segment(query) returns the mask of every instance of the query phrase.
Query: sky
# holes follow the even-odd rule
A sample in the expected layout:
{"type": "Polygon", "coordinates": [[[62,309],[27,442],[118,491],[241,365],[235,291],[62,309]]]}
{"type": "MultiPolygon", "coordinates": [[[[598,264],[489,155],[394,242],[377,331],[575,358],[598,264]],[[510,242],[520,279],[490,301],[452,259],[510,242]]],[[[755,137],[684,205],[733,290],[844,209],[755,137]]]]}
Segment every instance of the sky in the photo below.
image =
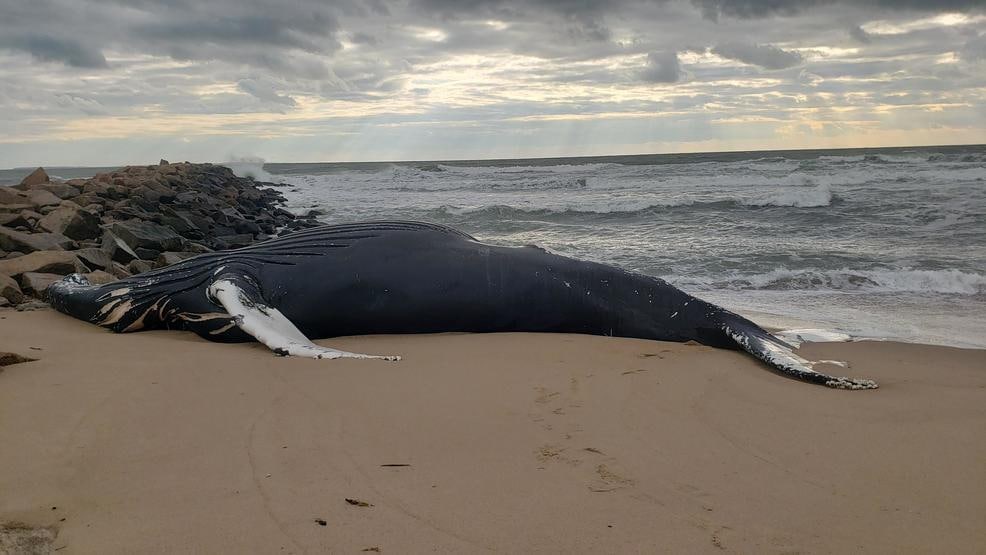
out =
{"type": "Polygon", "coordinates": [[[283,162],[475,159],[742,150],[986,143],[986,0],[363,0],[0,0],[0,167],[157,163],[158,159],[222,162],[248,156],[283,162]]]}

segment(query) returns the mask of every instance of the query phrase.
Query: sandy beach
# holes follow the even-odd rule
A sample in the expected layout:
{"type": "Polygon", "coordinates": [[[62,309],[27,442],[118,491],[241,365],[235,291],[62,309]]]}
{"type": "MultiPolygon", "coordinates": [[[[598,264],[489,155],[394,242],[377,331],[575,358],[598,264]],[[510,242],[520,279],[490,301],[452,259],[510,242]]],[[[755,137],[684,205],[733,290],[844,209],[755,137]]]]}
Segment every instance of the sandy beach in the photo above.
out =
{"type": "Polygon", "coordinates": [[[852,374],[879,380],[877,391],[837,391],[780,378],[744,354],[694,345],[586,336],[523,334],[350,337],[320,343],[351,350],[402,354],[404,362],[306,360],[274,357],[261,344],[215,345],[183,331],[115,335],[48,310],[21,312],[0,310],[0,349],[39,359],[6,367],[0,375],[0,522],[50,528],[58,553],[138,552],[263,553],[571,552],[846,553],[981,552],[986,544],[986,351],[881,342],[806,345],[800,352],[809,358],[849,360],[852,374]]]}

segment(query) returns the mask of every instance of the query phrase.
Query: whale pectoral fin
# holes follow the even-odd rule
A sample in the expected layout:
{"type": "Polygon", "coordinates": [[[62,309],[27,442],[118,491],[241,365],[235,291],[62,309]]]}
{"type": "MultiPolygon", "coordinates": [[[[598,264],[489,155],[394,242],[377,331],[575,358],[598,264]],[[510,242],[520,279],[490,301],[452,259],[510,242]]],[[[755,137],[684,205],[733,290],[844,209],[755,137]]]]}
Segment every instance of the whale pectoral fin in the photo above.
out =
{"type": "Polygon", "coordinates": [[[839,389],[861,390],[878,388],[877,383],[868,379],[832,376],[813,370],[814,362],[805,359],[794,353],[792,347],[751,322],[737,319],[724,325],[723,330],[744,350],[773,368],[777,372],[799,380],[839,389]]]}
{"type": "Polygon", "coordinates": [[[314,344],[287,318],[277,309],[264,304],[258,299],[254,299],[241,287],[232,281],[223,279],[211,283],[208,291],[209,295],[226,309],[238,327],[281,356],[297,356],[318,359],[338,359],[342,358],[400,360],[400,356],[385,356],[346,352],[314,344]]]}

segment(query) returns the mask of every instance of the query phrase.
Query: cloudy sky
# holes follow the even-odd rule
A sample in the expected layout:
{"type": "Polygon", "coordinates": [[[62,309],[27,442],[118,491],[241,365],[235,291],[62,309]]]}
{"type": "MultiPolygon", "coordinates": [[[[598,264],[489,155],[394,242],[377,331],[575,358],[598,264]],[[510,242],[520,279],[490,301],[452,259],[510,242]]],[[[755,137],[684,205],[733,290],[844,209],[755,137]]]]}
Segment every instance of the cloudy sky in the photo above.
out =
{"type": "Polygon", "coordinates": [[[986,0],[337,0],[0,0],[0,167],[39,165],[105,165],[173,160],[216,161],[255,155],[271,161],[340,161],[522,157],[793,148],[986,143],[986,0]]]}

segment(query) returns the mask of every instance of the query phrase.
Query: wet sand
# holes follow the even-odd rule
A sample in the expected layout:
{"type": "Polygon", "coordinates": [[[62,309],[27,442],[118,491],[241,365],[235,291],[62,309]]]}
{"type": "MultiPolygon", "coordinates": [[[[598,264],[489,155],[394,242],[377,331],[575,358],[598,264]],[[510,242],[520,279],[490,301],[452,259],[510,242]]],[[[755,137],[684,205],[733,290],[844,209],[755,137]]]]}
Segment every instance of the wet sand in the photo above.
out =
{"type": "Polygon", "coordinates": [[[848,374],[878,380],[877,391],[838,391],[781,378],[742,353],[691,345],[574,335],[520,334],[351,337],[319,342],[348,350],[404,355],[404,362],[320,361],[276,357],[259,344],[211,344],[187,332],[156,332],[116,335],[50,311],[0,310],[0,348],[40,360],[4,367],[0,378],[0,521],[52,528],[57,553],[140,552],[262,553],[465,552],[717,553],[982,552],[986,544],[986,351],[881,342],[806,345],[800,352],[805,358],[849,360],[848,374]]]}

